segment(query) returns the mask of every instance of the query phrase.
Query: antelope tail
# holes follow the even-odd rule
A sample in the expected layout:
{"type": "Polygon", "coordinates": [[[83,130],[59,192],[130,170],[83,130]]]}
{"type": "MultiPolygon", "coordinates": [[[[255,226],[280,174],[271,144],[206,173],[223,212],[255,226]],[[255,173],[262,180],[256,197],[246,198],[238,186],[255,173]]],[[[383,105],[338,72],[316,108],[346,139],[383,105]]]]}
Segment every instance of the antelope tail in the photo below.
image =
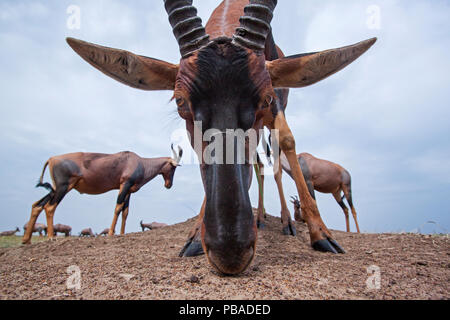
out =
{"type": "Polygon", "coordinates": [[[49,161],[47,161],[44,166],[41,176],[35,188],[42,187],[48,190],[49,191],[54,193],[55,191],[50,183],[43,183],[43,180],[46,169],[49,163],[49,161]]]}

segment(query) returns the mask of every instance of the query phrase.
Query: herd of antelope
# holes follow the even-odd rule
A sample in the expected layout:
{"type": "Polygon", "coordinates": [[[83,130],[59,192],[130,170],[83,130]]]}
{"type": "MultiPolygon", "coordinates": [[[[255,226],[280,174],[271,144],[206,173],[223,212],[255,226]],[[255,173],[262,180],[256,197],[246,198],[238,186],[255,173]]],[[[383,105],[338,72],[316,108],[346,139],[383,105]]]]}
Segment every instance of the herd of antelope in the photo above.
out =
{"type": "MultiPolygon", "coordinates": [[[[163,0],[182,59],[176,64],[70,38],[66,39],[69,46],[88,63],[106,75],[128,86],[143,90],[171,90],[177,105],[179,115],[186,123],[187,132],[193,137],[197,122],[202,122],[202,130],[217,129],[224,137],[227,130],[259,131],[265,127],[278,132],[276,144],[280,147],[280,157],[274,157],[275,179],[279,195],[281,210],[282,231],[286,236],[296,234],[283,190],[282,177],[283,170],[294,180],[298,195],[292,198],[296,220],[307,223],[312,248],[321,252],[345,253],[321,218],[315,199],[315,191],[332,194],[345,213],[347,231],[350,231],[349,211],[343,200],[347,200],[359,231],[352,199],[350,173],[339,165],[305,153],[297,154],[295,141],[285,116],[290,88],[302,88],[316,83],[343,69],[362,55],[376,42],[374,38],[341,48],[298,55],[286,56],[276,44],[272,33],[271,24],[277,0],[225,0],[215,9],[205,27],[190,0],[163,0]]],[[[249,195],[253,172],[249,159],[255,155],[256,149],[245,140],[246,160],[245,164],[231,164],[227,161],[206,164],[203,159],[208,143],[204,142],[198,151],[190,141],[200,161],[200,170],[205,193],[203,203],[196,224],[189,234],[180,256],[193,256],[204,253],[212,267],[223,274],[234,275],[246,270],[255,256],[257,232],[265,227],[264,180],[260,158],[255,168],[259,189],[258,215],[254,216],[249,195]]],[[[74,153],[50,158],[45,164],[38,186],[46,188],[50,193],[32,205],[31,215],[22,243],[29,244],[39,213],[46,212],[48,237],[52,239],[56,233],[66,230],[53,225],[55,210],[67,193],[74,189],[85,194],[100,194],[113,190],[119,190],[111,227],[100,234],[114,235],[118,216],[122,214],[120,234],[124,234],[131,195],[159,174],[163,177],[165,187],[170,188],[183,153],[180,147],[176,152],[172,145],[173,157],[145,159],[129,151],[111,155],[95,153],[74,153]],[[48,165],[53,184],[43,183],[43,176],[48,165]]],[[[141,230],[157,228],[161,225],[147,225],[141,222],[141,230]]],[[[85,236],[94,235],[88,228],[79,234],[85,236]]]]}

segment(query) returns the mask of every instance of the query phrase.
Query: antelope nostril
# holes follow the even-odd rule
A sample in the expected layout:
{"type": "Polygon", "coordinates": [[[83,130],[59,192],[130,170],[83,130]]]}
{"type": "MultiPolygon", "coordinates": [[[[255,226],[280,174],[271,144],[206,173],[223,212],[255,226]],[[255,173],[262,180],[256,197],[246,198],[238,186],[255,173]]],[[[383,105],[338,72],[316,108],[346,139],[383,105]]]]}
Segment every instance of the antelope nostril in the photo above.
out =
{"type": "Polygon", "coordinates": [[[245,271],[249,266],[253,259],[254,255],[254,249],[252,245],[250,248],[245,249],[240,252],[236,252],[232,253],[224,251],[216,251],[208,250],[207,252],[208,258],[211,264],[216,270],[225,275],[236,275],[241,273],[245,271]]]}

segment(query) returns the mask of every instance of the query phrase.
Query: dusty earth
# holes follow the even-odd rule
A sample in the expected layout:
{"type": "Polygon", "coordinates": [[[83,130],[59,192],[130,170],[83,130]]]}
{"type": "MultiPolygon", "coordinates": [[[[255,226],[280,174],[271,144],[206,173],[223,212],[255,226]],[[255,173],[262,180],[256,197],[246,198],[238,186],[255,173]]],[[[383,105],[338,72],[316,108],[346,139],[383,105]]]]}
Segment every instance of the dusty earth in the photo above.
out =
{"type": "Polygon", "coordinates": [[[193,226],[195,219],[163,229],[109,238],[85,239],[71,238],[0,250],[0,299],[254,299],[450,299],[450,249],[448,237],[398,234],[350,234],[334,231],[335,238],[348,251],[344,256],[314,252],[310,247],[308,234],[304,225],[297,223],[298,237],[282,236],[280,219],[269,216],[266,229],[258,234],[257,255],[249,270],[237,277],[222,277],[212,270],[204,256],[193,258],[179,258],[178,253],[183,246],[188,229],[193,226]],[[81,290],[67,290],[68,266],[79,266],[81,273],[81,290]],[[377,290],[376,274],[369,273],[379,267],[380,282],[377,290]]]}

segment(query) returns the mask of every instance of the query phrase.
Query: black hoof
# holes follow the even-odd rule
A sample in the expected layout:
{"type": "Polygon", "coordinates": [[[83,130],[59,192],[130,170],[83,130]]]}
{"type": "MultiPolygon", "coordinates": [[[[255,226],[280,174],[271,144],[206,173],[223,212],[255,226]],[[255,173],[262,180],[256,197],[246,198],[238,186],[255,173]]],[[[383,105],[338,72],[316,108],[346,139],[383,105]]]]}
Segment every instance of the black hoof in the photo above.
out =
{"type": "Polygon", "coordinates": [[[312,244],[313,249],[317,251],[324,252],[330,252],[335,254],[340,253],[345,253],[345,251],[334,239],[328,238],[327,239],[323,239],[316,242],[312,244]]]}
{"type": "Polygon", "coordinates": [[[266,228],[266,224],[263,222],[261,222],[257,221],[257,228],[263,230],[266,228]]]}
{"type": "Polygon", "coordinates": [[[328,239],[330,242],[338,252],[339,253],[344,254],[347,252],[333,239],[328,238],[330,239],[328,239]]]}
{"type": "Polygon", "coordinates": [[[289,225],[283,228],[282,233],[283,231],[283,235],[290,236],[296,236],[297,233],[296,230],[295,226],[291,223],[289,223],[289,225]]]}
{"type": "Polygon", "coordinates": [[[196,241],[188,240],[183,248],[180,252],[179,257],[194,257],[199,256],[204,254],[203,248],[201,243],[200,241],[196,241]]]}

